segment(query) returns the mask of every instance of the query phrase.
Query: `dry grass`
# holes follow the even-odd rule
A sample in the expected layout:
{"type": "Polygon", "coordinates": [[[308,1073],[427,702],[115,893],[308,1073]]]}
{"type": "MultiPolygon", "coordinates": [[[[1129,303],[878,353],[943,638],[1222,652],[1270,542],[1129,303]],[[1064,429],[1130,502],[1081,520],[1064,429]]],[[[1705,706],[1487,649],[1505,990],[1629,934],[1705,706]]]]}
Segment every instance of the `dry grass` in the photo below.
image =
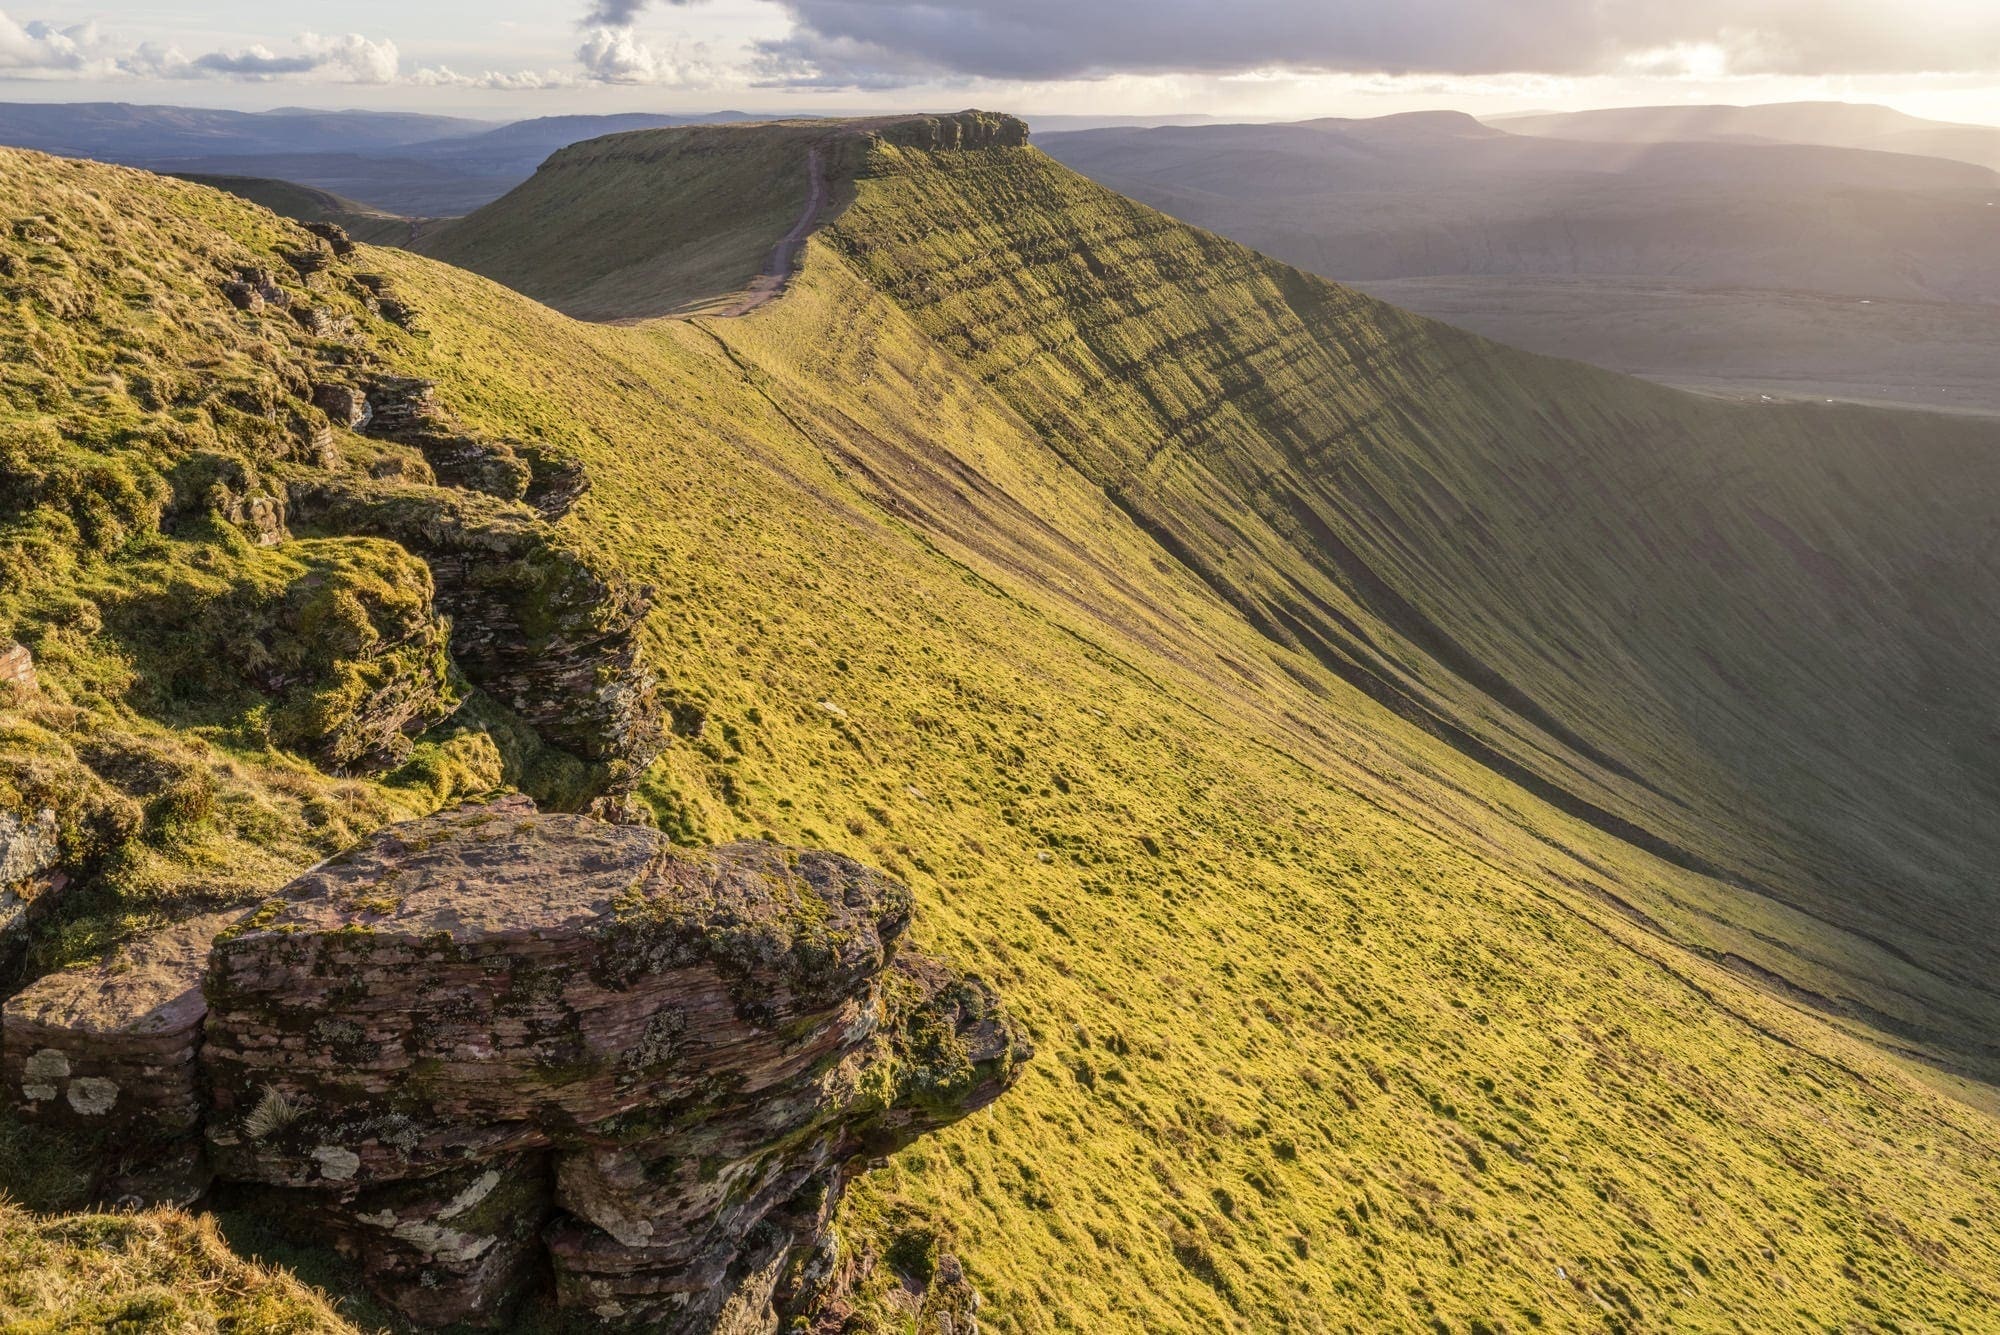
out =
{"type": "Polygon", "coordinates": [[[228,1247],[211,1219],[168,1210],[134,1214],[74,1214],[44,1218],[0,1200],[0,1329],[12,1335],[81,1335],[85,1332],[127,1332],[131,1335],[210,1335],[218,1331],[281,1335],[353,1335],[354,1330],[325,1298],[286,1273],[245,1262],[228,1247]]]}

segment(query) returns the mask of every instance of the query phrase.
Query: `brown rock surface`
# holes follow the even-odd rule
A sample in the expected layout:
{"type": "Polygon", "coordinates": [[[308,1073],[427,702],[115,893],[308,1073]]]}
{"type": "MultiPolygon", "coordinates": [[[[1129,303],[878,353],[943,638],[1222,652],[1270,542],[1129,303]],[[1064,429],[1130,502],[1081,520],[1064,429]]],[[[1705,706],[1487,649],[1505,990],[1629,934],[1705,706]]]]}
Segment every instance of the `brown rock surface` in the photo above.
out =
{"type": "Polygon", "coordinates": [[[304,230],[326,242],[336,256],[350,256],[355,250],[355,244],[342,225],[325,221],[315,221],[303,224],[304,230]]]}
{"type": "Polygon", "coordinates": [[[0,684],[11,688],[20,693],[33,693],[39,688],[31,652],[24,646],[18,643],[8,643],[0,651],[0,684]]]}
{"type": "Polygon", "coordinates": [[[324,383],[313,387],[312,400],[315,406],[321,409],[335,426],[345,429],[359,429],[369,422],[372,412],[366,395],[358,388],[352,385],[336,383],[324,383]]]}
{"type": "Polygon", "coordinates": [[[687,853],[651,829],[541,813],[518,797],[397,827],[307,875],[216,943],[207,974],[208,1147],[221,1177],[276,1188],[326,1222],[386,1301],[417,1321],[492,1319],[547,1254],[555,1261],[560,1299],[608,1323],[674,1331],[711,1331],[722,1311],[774,1314],[855,1164],[984,1103],[1008,1084],[1025,1047],[982,986],[895,948],[909,921],[910,895],[899,883],[836,854],[749,843],[687,853]]]}
{"type": "Polygon", "coordinates": [[[380,376],[369,387],[367,399],[372,409],[371,429],[377,434],[390,435],[423,428],[442,420],[435,398],[435,382],[425,379],[396,376],[380,376]]]}
{"type": "Polygon", "coordinates": [[[185,1205],[201,1195],[208,1179],[194,1135],[204,1112],[195,1057],[206,1007],[199,984],[213,938],[241,914],[223,913],[190,920],[126,944],[96,965],[57,972],[31,985],[0,1008],[0,1073],[10,1108],[28,1123],[96,1134],[103,1164],[113,1178],[103,1186],[106,1196],[185,1205]]]}

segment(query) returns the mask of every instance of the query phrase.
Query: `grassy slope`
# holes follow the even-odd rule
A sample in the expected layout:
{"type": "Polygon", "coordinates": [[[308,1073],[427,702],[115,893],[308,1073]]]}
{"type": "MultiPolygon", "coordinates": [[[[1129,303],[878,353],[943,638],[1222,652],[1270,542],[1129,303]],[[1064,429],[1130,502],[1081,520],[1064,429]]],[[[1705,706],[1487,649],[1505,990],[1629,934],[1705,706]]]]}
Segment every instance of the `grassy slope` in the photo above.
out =
{"type": "Polygon", "coordinates": [[[604,320],[705,309],[717,293],[739,290],[758,272],[773,246],[795,221],[808,196],[807,152],[824,127],[803,122],[778,126],[715,126],[687,129],[665,138],[645,134],[612,136],[563,149],[502,201],[426,233],[415,245],[420,252],[484,273],[578,318],[604,320]],[[623,185],[634,170],[672,181],[672,189],[630,193],[623,185]],[[659,261],[668,252],[675,258],[669,267],[659,261]]]}
{"type": "MultiPolygon", "coordinates": [[[[1406,724],[1297,649],[1274,644],[1063,459],[998,376],[967,375],[958,349],[822,242],[790,296],[745,321],[622,329],[580,326],[475,277],[408,256],[372,255],[420,306],[430,337],[383,336],[398,363],[437,375],[445,401],[477,426],[543,434],[586,455],[597,485],[564,527],[660,587],[650,632],[673,685],[707,712],[701,735],[673,749],[649,787],[657,807],[690,837],[763,833],[832,845],[897,869],[920,893],[919,934],[995,977],[1034,1027],[1043,1052],[1019,1093],[865,1180],[844,1225],[859,1246],[923,1228],[951,1233],[988,1299],[994,1330],[1665,1328],[1987,1328],[2000,1249],[1979,1223],[2000,1207],[1995,1123],[1880,1053],[1643,930],[1592,893],[1701,903],[1716,887],[1569,818],[1406,724]]],[[[165,255],[185,194],[93,167],[145,248],[165,255]]],[[[254,213],[202,196],[204,225],[234,234],[263,226],[254,213]]],[[[843,230],[895,202],[888,177],[864,185],[843,230]]],[[[249,756],[246,774],[277,773],[283,757],[249,756]]]]}
{"type": "Polygon", "coordinates": [[[181,178],[233,194],[285,217],[302,222],[328,221],[342,226],[359,242],[389,245],[404,243],[410,232],[410,220],[327,191],[273,178],[184,174],[181,178]]]}
{"type": "Polygon", "coordinates": [[[1990,519],[2000,488],[1993,427],[1903,414],[1729,407],[1513,352],[1391,310],[1125,202],[1029,153],[958,157],[952,170],[884,168],[828,238],[1056,446],[1258,623],[1477,755],[1528,775],[1570,807],[1690,867],[1718,870],[1783,906],[1704,904],[1744,931],[1703,931],[1699,939],[1757,961],[1967,1068],[1991,1076],[2000,997],[1982,964],[1999,947],[1984,874],[2000,854],[2000,781],[1983,706],[2000,685],[2000,544],[1990,519]]]}
{"type": "MultiPolygon", "coordinates": [[[[1273,648],[1041,440],[1015,402],[954,369],[960,349],[881,301],[836,252],[858,235],[886,268],[902,181],[868,181],[785,301],[750,320],[625,332],[551,324],[464,278],[431,306],[463,321],[433,342],[495,422],[534,412],[538,398],[589,404],[574,427],[612,442],[585,525],[672,594],[661,646],[675,680],[709,703],[710,730],[670,757],[658,788],[664,805],[691,808],[701,831],[831,840],[908,874],[926,898],[925,934],[997,971],[1051,1045],[1025,1093],[939,1147],[920,1148],[871,1188],[857,1224],[893,1229],[901,1209],[950,1220],[967,1241],[1002,1328],[1247,1326],[1421,1323],[1433,1302],[1447,1322],[1603,1318],[1590,1287],[1632,1322],[1796,1321],[1906,1302],[1967,1322],[1986,1296],[1936,1297],[1905,1268],[1925,1248],[1985,1247],[1976,1233],[1934,1233],[1913,1253],[1897,1242],[1845,1275],[1844,1247],[1803,1246],[1805,1234],[1867,1238],[1840,1198],[1905,1199],[1944,1183],[1900,1166],[1860,1109],[1895,1089],[1910,1117],[1948,1119],[1966,1201],[1986,1200],[1989,1122],[1927,1095],[1879,1058],[1631,929],[1592,890],[1660,904],[1731,905],[1738,898],[1561,816],[1393,719],[1299,652],[1273,648]],[[591,341],[608,360],[567,359],[535,392],[490,371],[560,338],[591,341]],[[676,405],[670,437],[633,433],[628,383],[676,405]],[[1737,1249],[1727,1285],[1700,1279],[1700,1238],[1737,1249]],[[1764,1260],[1762,1230],[1789,1213],[1798,1228],[1781,1263],[1764,1260]],[[741,372],[767,401],[735,404],[721,387],[741,372]]],[[[925,244],[1000,249],[930,198],[925,244]]],[[[1033,193],[956,185],[968,214],[1033,193]]],[[[1075,211],[1049,223],[1089,250],[1101,220],[1075,211]]],[[[996,363],[1027,360],[977,319],[944,325],[993,342],[996,363]]],[[[970,277],[912,263],[924,286],[963,294],[970,277]]],[[[1798,939],[1813,929],[1759,908],[1749,926],[1798,939]]],[[[1034,272],[1004,252],[977,276],[1034,272]]],[[[1110,377],[1066,401],[1105,403],[1110,377]]]]}

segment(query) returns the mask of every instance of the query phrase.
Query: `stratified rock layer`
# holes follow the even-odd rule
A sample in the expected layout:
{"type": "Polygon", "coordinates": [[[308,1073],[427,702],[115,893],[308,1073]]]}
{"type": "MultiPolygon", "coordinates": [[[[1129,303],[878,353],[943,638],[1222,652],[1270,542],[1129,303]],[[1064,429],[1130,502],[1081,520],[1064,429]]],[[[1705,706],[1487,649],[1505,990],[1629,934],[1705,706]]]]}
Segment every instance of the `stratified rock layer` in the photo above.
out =
{"type": "Polygon", "coordinates": [[[8,1001],[0,1014],[0,1073],[11,1108],[26,1122],[94,1135],[101,1164],[111,1175],[99,1188],[109,1198],[147,1203],[188,1204],[204,1192],[209,1178],[195,1139],[204,1112],[195,1059],[206,1007],[199,984],[212,941],[238,914],[218,914],[191,920],[127,944],[93,967],[67,970],[45,977],[8,1001]]]}
{"type": "Polygon", "coordinates": [[[556,1266],[559,1300],[609,1323],[676,1331],[709,1331],[725,1306],[774,1322],[858,1157],[881,1153],[998,1095],[1026,1050],[985,989],[928,960],[894,953],[911,915],[906,888],[839,855],[748,842],[690,854],[649,829],[537,812],[525,799],[512,799],[394,828],[308,875],[218,940],[206,976],[210,1154],[221,1177],[273,1188],[325,1223],[386,1301],[419,1322],[493,1319],[547,1253],[556,1266]]]}

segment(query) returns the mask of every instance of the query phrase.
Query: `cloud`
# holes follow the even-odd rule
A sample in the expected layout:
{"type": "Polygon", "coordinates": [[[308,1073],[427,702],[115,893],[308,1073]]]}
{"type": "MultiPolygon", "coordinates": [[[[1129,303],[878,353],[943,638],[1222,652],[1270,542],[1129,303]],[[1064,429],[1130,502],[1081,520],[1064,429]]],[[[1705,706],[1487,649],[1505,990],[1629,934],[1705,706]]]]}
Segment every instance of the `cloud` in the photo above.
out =
{"type": "Polygon", "coordinates": [[[576,76],[555,70],[541,72],[526,70],[513,72],[485,71],[478,74],[462,74],[446,66],[420,68],[408,76],[404,82],[423,87],[444,87],[509,91],[533,91],[574,86],[578,81],[576,76]]]}
{"type": "MultiPolygon", "coordinates": [[[[587,80],[602,83],[664,85],[691,87],[713,83],[719,72],[707,63],[698,44],[691,52],[677,43],[665,51],[644,41],[636,34],[635,25],[652,0],[595,0],[578,24],[583,36],[575,55],[587,80]]],[[[665,0],[670,6],[681,7],[701,0],[665,0]]]]}
{"type": "Polygon", "coordinates": [[[396,44],[353,34],[330,36],[308,33],[300,35],[289,50],[280,52],[260,43],[243,48],[188,55],[177,48],[149,43],[131,44],[88,23],[64,28],[40,21],[18,23],[0,11],[0,79],[81,78],[230,79],[252,81],[307,77],[341,83],[384,84],[398,80],[400,60],[396,44]]]}
{"type": "MultiPolygon", "coordinates": [[[[1910,0],[1893,7],[1874,0],[1613,0],[1278,0],[1009,0],[781,0],[794,22],[789,36],[760,44],[760,72],[776,80],[866,88],[966,77],[1024,81],[1172,73],[1228,74],[1261,69],[1457,75],[1520,73],[1583,75],[1671,62],[1678,53],[1700,53],[1700,66],[1740,74],[1852,74],[2000,69],[2000,28],[1985,0],[1910,0]]],[[[641,0],[600,0],[636,17],[641,0]]]]}
{"type": "MultiPolygon", "coordinates": [[[[299,80],[366,85],[398,84],[519,91],[576,86],[577,76],[559,71],[488,71],[467,75],[439,65],[403,74],[397,44],[356,34],[329,36],[305,32],[282,52],[262,43],[189,55],[176,47],[148,42],[131,45],[89,23],[60,29],[45,22],[16,23],[0,11],[0,80],[46,78],[142,79],[267,81],[299,80]]],[[[664,77],[680,66],[655,58],[656,76],[664,77]]]]}
{"type": "Polygon", "coordinates": [[[597,0],[578,26],[585,28],[631,28],[649,4],[649,0],[597,0]]]}
{"type": "Polygon", "coordinates": [[[260,44],[234,52],[216,51],[176,63],[170,54],[162,59],[159,72],[170,77],[196,78],[217,76],[253,80],[264,80],[297,75],[320,75],[333,81],[366,84],[385,84],[397,81],[400,61],[396,45],[390,41],[374,41],[357,34],[329,38],[310,33],[300,36],[292,53],[279,54],[260,44]]]}
{"type": "Polygon", "coordinates": [[[68,76],[84,77],[116,72],[116,62],[104,38],[93,22],[61,28],[41,20],[18,23],[0,10],[0,77],[68,76]]]}

